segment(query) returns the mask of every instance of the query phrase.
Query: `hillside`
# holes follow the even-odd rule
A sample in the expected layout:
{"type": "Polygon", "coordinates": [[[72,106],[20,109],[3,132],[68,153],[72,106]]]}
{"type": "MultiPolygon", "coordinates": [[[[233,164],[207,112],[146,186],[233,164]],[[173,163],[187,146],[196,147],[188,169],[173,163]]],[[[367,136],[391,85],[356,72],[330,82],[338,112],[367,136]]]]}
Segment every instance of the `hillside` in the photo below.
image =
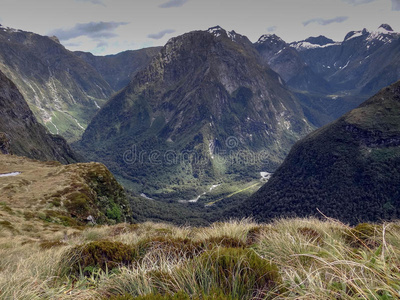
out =
{"type": "Polygon", "coordinates": [[[86,163],[63,165],[57,162],[42,162],[18,156],[0,154],[0,194],[1,216],[2,222],[9,222],[21,225],[31,223],[40,224],[45,221],[56,226],[69,226],[84,225],[92,220],[99,224],[131,221],[131,211],[124,191],[104,165],[97,163],[86,163]]]}
{"type": "Polygon", "coordinates": [[[79,159],[61,136],[55,135],[51,135],[45,127],[39,123],[28,106],[23,97],[15,85],[0,71],[0,153],[6,154],[11,153],[21,155],[40,160],[56,160],[65,164],[75,162],[79,159]]]}
{"type": "Polygon", "coordinates": [[[93,116],[110,96],[113,91],[109,85],[94,68],[73,53],[64,48],[55,37],[42,36],[34,33],[17,30],[0,26],[0,70],[15,83],[39,121],[43,124],[54,134],[60,134],[70,142],[78,139],[93,116]]]}
{"type": "Polygon", "coordinates": [[[96,56],[90,53],[76,51],[74,53],[95,68],[98,73],[104,78],[114,91],[118,91],[126,87],[133,78],[135,74],[147,66],[155,55],[160,51],[162,47],[153,47],[137,50],[128,50],[114,55],[100,56],[96,56]]]}
{"type": "Polygon", "coordinates": [[[284,158],[292,144],[311,130],[296,99],[283,85],[278,75],[270,69],[262,66],[261,59],[247,38],[234,32],[227,32],[218,26],[205,31],[196,31],[171,39],[146,68],[138,73],[128,86],[110,100],[95,117],[83,135],[79,149],[92,159],[101,161],[136,190],[158,198],[179,200],[194,199],[203,186],[210,186],[218,180],[232,180],[228,176],[240,176],[258,178],[260,171],[275,169],[284,158]]]}
{"type": "Polygon", "coordinates": [[[398,184],[400,180],[400,81],[384,89],[364,103],[339,119],[335,122],[312,133],[293,146],[292,150],[282,165],[272,177],[268,183],[230,214],[237,215],[252,215],[258,220],[269,220],[276,217],[287,216],[320,216],[319,211],[328,216],[353,224],[365,221],[374,221],[398,219],[400,215],[400,209],[398,184]]]}

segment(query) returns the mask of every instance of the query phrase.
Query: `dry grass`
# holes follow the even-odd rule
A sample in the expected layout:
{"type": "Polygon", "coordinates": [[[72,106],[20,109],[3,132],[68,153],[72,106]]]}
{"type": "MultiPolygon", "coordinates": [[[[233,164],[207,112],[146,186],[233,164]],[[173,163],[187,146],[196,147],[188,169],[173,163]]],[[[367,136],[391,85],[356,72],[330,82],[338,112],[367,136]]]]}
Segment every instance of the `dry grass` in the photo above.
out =
{"type": "Polygon", "coordinates": [[[82,230],[70,228],[51,228],[39,236],[35,231],[42,228],[39,223],[34,225],[34,231],[5,234],[9,229],[0,229],[0,299],[106,299],[111,298],[130,299],[147,295],[147,299],[171,299],[175,293],[178,299],[247,299],[400,299],[400,223],[393,222],[377,226],[368,240],[374,243],[354,243],[352,239],[359,239],[359,235],[351,228],[334,220],[324,222],[313,219],[282,219],[269,224],[257,224],[249,220],[216,223],[205,228],[177,227],[165,224],[147,223],[134,225],[126,224],[88,228],[82,230]],[[130,262],[114,269],[91,267],[76,273],[70,273],[74,259],[67,256],[75,246],[105,241],[124,243],[134,253],[130,262]],[[259,284],[264,275],[272,277],[267,283],[259,284]],[[159,293],[165,296],[154,296],[159,293]]]}

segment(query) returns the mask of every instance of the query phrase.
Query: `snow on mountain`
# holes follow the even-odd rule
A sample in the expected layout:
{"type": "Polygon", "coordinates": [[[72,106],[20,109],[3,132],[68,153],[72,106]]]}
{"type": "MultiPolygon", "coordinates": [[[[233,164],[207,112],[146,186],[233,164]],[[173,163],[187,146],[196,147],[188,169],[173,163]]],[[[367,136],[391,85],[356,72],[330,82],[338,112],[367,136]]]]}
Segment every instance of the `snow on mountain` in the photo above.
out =
{"type": "Polygon", "coordinates": [[[290,46],[294,48],[298,51],[301,51],[309,49],[324,48],[336,45],[340,45],[340,42],[337,42],[324,45],[313,44],[309,42],[303,41],[299,41],[301,42],[295,42],[290,44],[290,46]]]}

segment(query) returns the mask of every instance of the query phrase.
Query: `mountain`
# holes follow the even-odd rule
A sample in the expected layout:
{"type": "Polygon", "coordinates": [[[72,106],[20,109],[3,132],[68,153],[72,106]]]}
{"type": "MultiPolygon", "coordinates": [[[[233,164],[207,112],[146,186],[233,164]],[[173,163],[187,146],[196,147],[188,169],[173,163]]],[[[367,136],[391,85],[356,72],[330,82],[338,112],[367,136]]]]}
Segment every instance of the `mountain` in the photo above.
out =
{"type": "Polygon", "coordinates": [[[40,160],[56,160],[66,164],[78,161],[76,154],[70,148],[64,139],[60,136],[50,134],[46,128],[38,122],[21,94],[13,83],[0,71],[0,145],[1,153],[6,154],[12,153],[40,160]]]}
{"type": "Polygon", "coordinates": [[[305,62],[298,52],[292,47],[290,45],[274,34],[262,35],[254,45],[266,64],[267,64],[284,79],[291,88],[299,90],[309,90],[319,92],[328,92],[330,88],[329,84],[322,77],[317,75],[305,62]]]}
{"type": "Polygon", "coordinates": [[[23,31],[0,26],[0,70],[16,84],[38,119],[42,123],[53,133],[62,135],[69,141],[74,141],[81,135],[92,117],[109,97],[113,91],[110,86],[93,67],[77,56],[63,47],[55,37],[49,37],[23,31]]]}
{"type": "Polygon", "coordinates": [[[305,115],[314,126],[320,127],[334,121],[345,113],[356,107],[382,88],[395,82],[400,78],[400,34],[395,32],[389,25],[383,24],[375,31],[362,30],[349,32],[342,42],[336,42],[324,36],[310,37],[304,40],[288,44],[275,35],[263,35],[254,45],[266,62],[284,79],[300,101],[305,115]]]}
{"type": "Polygon", "coordinates": [[[90,222],[100,224],[130,221],[132,212],[124,191],[104,165],[97,163],[84,163],[65,165],[55,162],[43,162],[14,155],[6,155],[0,154],[0,169],[1,177],[0,192],[1,214],[2,220],[14,224],[20,224],[45,221],[49,223],[70,226],[83,225],[90,222]]]}
{"type": "Polygon", "coordinates": [[[334,42],[326,37],[310,38],[304,41],[292,43],[291,46],[296,49],[307,65],[317,74],[323,77],[331,86],[335,92],[352,92],[361,93],[365,95],[371,95],[380,89],[398,80],[400,72],[400,58],[399,54],[400,46],[400,33],[396,32],[387,24],[383,24],[375,31],[370,31],[366,29],[359,31],[352,31],[347,34],[342,42],[334,42]]]}
{"type": "Polygon", "coordinates": [[[200,186],[206,185],[229,176],[259,176],[257,172],[264,170],[274,170],[281,162],[294,142],[311,130],[296,99],[285,87],[280,77],[268,67],[264,67],[260,56],[247,38],[233,31],[228,32],[219,27],[214,27],[206,31],[196,31],[171,39],[146,68],[138,72],[128,86],[112,98],[96,115],[86,130],[78,147],[89,157],[103,162],[129,185],[139,191],[154,194],[159,191],[158,198],[180,199],[195,196],[200,186]]]}
{"type": "Polygon", "coordinates": [[[74,53],[95,68],[98,73],[106,80],[113,90],[118,91],[127,86],[136,73],[148,65],[153,57],[160,51],[162,47],[152,47],[138,50],[129,50],[114,55],[100,56],[96,56],[90,53],[77,51],[74,53]]]}
{"type": "Polygon", "coordinates": [[[400,80],[398,82],[384,89],[358,107],[331,124],[324,127],[312,133],[294,145],[292,149],[282,165],[265,185],[246,201],[230,213],[230,215],[252,215],[258,220],[266,221],[277,217],[290,216],[320,216],[318,209],[327,216],[354,224],[359,222],[398,219],[400,215],[400,196],[398,186],[400,179],[400,80]]]}

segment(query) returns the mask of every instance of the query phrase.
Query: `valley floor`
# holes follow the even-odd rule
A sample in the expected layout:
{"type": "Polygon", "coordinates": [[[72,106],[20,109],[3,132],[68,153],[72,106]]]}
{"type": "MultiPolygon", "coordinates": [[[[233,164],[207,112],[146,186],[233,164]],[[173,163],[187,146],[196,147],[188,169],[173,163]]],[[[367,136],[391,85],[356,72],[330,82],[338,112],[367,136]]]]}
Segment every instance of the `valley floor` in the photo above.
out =
{"type": "Polygon", "coordinates": [[[22,225],[4,221],[0,222],[0,299],[7,299],[399,299],[400,292],[400,223],[366,224],[350,227],[334,220],[321,221],[314,219],[281,219],[269,224],[259,224],[246,220],[215,223],[207,227],[179,227],[162,223],[120,224],[111,226],[69,227],[44,222],[42,231],[35,230],[35,226],[22,225]]]}

